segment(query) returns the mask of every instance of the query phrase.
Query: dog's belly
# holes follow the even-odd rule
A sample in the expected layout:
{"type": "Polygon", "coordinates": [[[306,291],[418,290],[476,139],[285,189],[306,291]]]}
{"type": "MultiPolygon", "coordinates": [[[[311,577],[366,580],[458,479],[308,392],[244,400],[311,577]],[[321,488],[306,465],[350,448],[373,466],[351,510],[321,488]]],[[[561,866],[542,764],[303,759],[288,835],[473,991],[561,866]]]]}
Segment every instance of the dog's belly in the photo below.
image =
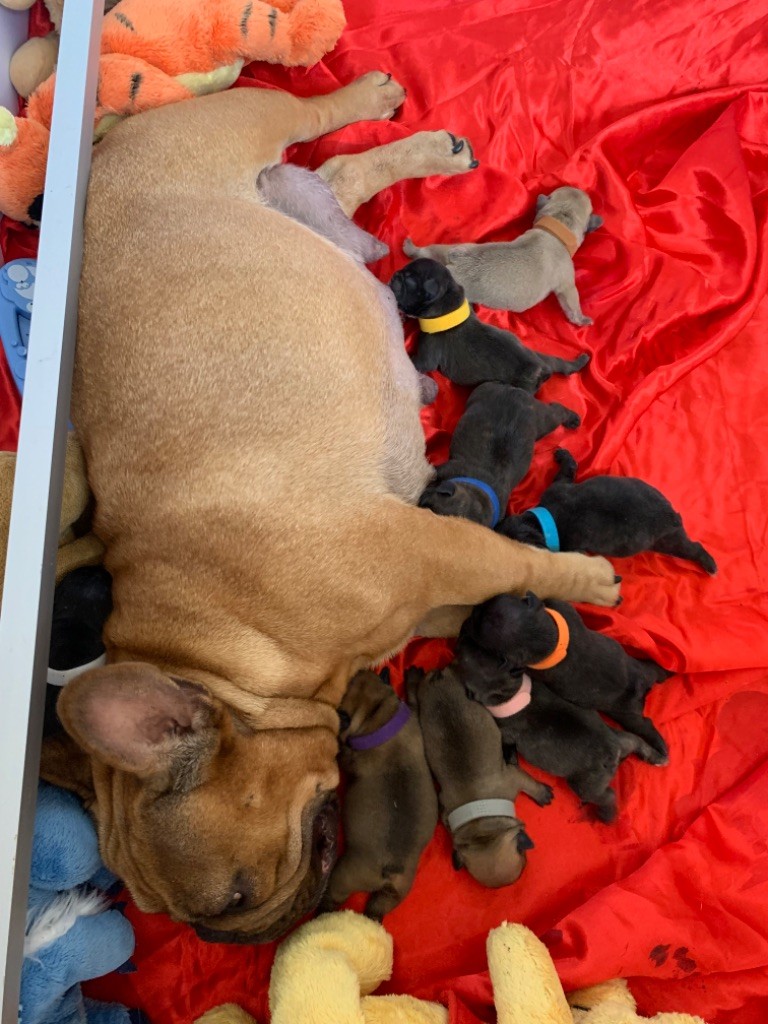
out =
{"type": "Polygon", "coordinates": [[[104,216],[104,204],[92,203],[87,221],[77,358],[73,396],[73,419],[82,436],[99,507],[98,526],[104,536],[150,528],[157,507],[209,508],[212,501],[242,507],[244,517],[279,505],[286,515],[300,515],[304,495],[338,497],[388,491],[414,501],[429,473],[419,421],[419,379],[403,348],[401,324],[386,289],[335,247],[306,228],[257,204],[211,196],[198,206],[185,196],[169,211],[167,197],[154,210],[152,197],[141,196],[104,216]]]}

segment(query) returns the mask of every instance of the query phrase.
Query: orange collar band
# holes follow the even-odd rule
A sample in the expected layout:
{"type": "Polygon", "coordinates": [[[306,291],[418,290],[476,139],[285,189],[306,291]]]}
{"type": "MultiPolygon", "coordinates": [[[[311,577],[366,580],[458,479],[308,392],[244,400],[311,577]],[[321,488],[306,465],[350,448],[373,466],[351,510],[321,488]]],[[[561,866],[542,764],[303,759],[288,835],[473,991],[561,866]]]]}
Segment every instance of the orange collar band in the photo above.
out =
{"type": "Polygon", "coordinates": [[[541,671],[555,667],[567,657],[570,636],[568,624],[562,615],[553,609],[546,607],[546,611],[554,621],[558,630],[558,638],[554,650],[545,658],[538,662],[526,666],[532,670],[541,671]]]}
{"type": "Polygon", "coordinates": [[[548,216],[543,216],[535,221],[533,227],[543,230],[557,239],[564,245],[572,258],[579,247],[579,243],[575,235],[563,224],[555,218],[548,216]]]}
{"type": "Polygon", "coordinates": [[[418,322],[421,332],[430,334],[440,333],[453,328],[465,322],[469,317],[471,313],[471,309],[468,301],[465,298],[461,305],[456,309],[439,317],[429,318],[419,318],[418,322]]]}

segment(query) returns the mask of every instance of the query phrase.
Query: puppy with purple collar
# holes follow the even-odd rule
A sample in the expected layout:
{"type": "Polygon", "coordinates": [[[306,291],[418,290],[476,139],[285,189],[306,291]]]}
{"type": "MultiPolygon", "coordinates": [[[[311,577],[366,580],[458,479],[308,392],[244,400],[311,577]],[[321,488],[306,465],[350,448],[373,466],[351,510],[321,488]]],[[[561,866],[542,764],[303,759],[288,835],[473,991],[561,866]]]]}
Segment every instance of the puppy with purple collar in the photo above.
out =
{"type": "Polygon", "coordinates": [[[493,528],[497,525],[511,493],[528,471],[532,460],[535,442],[561,425],[572,430],[579,426],[580,418],[577,413],[557,403],[542,403],[522,389],[499,383],[484,383],[473,391],[451,439],[448,461],[437,468],[434,478],[421,495],[419,505],[440,515],[459,516],[493,528]]]}
{"type": "Polygon", "coordinates": [[[438,819],[437,797],[427,762],[418,721],[383,678],[372,671],[361,671],[352,679],[339,709],[340,727],[340,765],[348,782],[342,810],[345,851],[332,872],[322,910],[336,909],[354,892],[370,892],[364,914],[379,921],[405,898],[413,883],[420,856],[433,835],[438,819]]]}
{"type": "Polygon", "coordinates": [[[522,792],[542,807],[553,800],[553,790],[512,764],[505,763],[500,733],[491,715],[476,702],[469,699],[454,666],[427,674],[413,667],[406,674],[408,702],[419,718],[428,764],[439,787],[439,801],[443,820],[452,837],[455,868],[465,867],[471,876],[483,886],[495,888],[515,883],[526,867],[526,852],[534,846],[517,814],[515,802],[522,792]]]}

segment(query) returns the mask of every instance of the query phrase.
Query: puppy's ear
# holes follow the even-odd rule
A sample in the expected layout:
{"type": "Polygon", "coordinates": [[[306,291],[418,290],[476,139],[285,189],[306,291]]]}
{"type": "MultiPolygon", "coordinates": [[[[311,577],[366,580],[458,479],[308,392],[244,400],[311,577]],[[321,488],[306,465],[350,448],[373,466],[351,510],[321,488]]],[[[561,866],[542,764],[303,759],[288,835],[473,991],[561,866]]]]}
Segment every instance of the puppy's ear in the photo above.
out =
{"type": "Polygon", "coordinates": [[[459,854],[454,848],[451,856],[452,861],[452,865],[455,871],[460,871],[463,867],[463,863],[459,854]]]}
{"type": "Polygon", "coordinates": [[[543,207],[549,200],[550,196],[543,194],[539,194],[536,201],[536,212],[539,213],[543,207]]]}
{"type": "Polygon", "coordinates": [[[379,673],[381,679],[386,685],[391,686],[391,671],[389,666],[384,666],[379,673]]]}
{"type": "Polygon", "coordinates": [[[525,831],[526,830],[521,830],[517,836],[517,847],[518,853],[523,853],[534,848],[535,845],[531,839],[525,831]]]}
{"type": "Polygon", "coordinates": [[[595,214],[591,214],[584,233],[590,233],[598,229],[604,224],[604,219],[600,216],[595,214]]]}
{"type": "Polygon", "coordinates": [[[534,607],[537,602],[537,597],[532,591],[528,590],[525,595],[525,603],[530,607],[534,607]]]}
{"type": "Polygon", "coordinates": [[[451,481],[445,481],[436,486],[435,493],[440,496],[449,498],[454,496],[456,491],[456,485],[451,481]]]}

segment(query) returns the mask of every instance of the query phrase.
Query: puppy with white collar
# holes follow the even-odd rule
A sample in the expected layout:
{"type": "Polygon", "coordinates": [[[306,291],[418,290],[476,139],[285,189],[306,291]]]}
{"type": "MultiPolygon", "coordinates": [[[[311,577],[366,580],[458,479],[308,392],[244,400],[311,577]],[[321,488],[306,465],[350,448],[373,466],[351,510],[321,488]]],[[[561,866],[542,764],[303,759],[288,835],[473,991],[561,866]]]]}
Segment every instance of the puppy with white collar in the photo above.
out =
{"type": "Polygon", "coordinates": [[[603,219],[593,213],[590,197],[582,190],[567,186],[555,189],[550,195],[538,195],[534,226],[512,242],[493,243],[415,246],[409,238],[402,248],[410,258],[424,257],[433,259],[445,265],[465,291],[468,301],[496,309],[523,312],[543,301],[549,294],[554,293],[567,319],[577,326],[591,325],[594,321],[583,314],[575,281],[573,257],[587,234],[603,225],[603,219]]]}

